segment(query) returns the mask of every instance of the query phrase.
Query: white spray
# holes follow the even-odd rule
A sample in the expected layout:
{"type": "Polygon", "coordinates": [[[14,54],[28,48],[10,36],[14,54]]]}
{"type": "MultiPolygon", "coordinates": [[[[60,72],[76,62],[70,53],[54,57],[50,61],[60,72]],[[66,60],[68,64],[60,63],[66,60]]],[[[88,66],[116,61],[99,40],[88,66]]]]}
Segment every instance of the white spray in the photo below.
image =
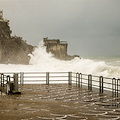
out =
{"type": "Polygon", "coordinates": [[[108,66],[104,61],[96,62],[92,60],[88,59],[81,59],[77,57],[69,61],[61,60],[56,59],[51,53],[47,53],[46,50],[45,46],[44,48],[42,41],[37,48],[36,47],[32,54],[29,54],[30,58],[30,64],[28,65],[18,65],[10,64],[6,65],[4,64],[0,64],[0,72],[21,72],[32,71],[49,72],[53,71],[58,72],[64,71],[62,72],[67,72],[69,71],[82,73],[96,75],[101,75],[107,77],[120,77],[120,68],[111,66],[108,66]]]}

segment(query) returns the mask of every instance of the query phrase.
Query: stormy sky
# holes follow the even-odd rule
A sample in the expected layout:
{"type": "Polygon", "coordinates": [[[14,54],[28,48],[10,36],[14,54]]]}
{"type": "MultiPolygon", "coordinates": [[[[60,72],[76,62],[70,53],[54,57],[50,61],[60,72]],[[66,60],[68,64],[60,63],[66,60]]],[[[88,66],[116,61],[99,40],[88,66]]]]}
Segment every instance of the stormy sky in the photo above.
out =
{"type": "Polygon", "coordinates": [[[71,54],[78,54],[81,56],[120,56],[120,0],[0,0],[0,9],[4,11],[4,18],[10,20],[10,26],[13,33],[11,34],[14,35],[21,36],[25,40],[27,40],[27,43],[34,45],[38,45],[41,40],[45,37],[57,39],[59,39],[63,41],[67,41],[69,45],[68,48],[68,53],[71,54]]]}

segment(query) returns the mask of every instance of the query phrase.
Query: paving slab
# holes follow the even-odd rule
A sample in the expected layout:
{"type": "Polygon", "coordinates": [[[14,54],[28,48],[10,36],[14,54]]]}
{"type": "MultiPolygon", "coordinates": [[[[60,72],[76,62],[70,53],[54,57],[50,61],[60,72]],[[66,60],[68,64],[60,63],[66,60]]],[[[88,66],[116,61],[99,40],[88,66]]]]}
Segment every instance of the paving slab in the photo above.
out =
{"type": "Polygon", "coordinates": [[[95,91],[91,92],[85,89],[83,89],[73,86],[69,86],[66,84],[61,84],[41,85],[42,84],[34,85],[26,85],[26,84],[22,86],[21,85],[19,90],[21,93],[21,95],[6,95],[5,93],[1,93],[0,98],[0,120],[103,120],[120,120],[120,99],[118,98],[113,98],[107,95],[100,95],[96,92],[95,91]]]}

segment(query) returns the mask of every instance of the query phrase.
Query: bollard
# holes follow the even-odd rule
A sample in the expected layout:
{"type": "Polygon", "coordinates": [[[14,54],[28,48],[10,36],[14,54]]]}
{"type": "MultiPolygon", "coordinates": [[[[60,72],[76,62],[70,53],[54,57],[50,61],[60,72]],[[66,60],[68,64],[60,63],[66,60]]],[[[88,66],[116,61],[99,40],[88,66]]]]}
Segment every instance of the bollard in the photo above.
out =
{"type": "Polygon", "coordinates": [[[18,92],[18,73],[14,73],[14,91],[17,92],[18,92]]]}
{"type": "Polygon", "coordinates": [[[14,73],[14,91],[11,92],[14,94],[20,94],[22,93],[18,91],[18,73],[14,73]]]}

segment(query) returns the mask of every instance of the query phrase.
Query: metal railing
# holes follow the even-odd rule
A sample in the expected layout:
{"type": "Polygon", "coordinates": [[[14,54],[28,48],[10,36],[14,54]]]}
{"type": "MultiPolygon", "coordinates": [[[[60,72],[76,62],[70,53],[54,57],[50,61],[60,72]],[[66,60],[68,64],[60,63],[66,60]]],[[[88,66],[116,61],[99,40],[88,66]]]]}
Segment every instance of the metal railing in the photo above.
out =
{"type": "Polygon", "coordinates": [[[15,83],[14,87],[16,88],[14,88],[17,92],[18,88],[17,83],[16,83],[18,80],[18,74],[16,73],[0,73],[0,90],[3,91],[7,91],[7,84],[10,82],[14,82],[15,83]]]}
{"type": "Polygon", "coordinates": [[[82,88],[83,87],[88,87],[86,88],[90,91],[94,90],[99,92],[99,94],[108,93],[112,95],[114,97],[119,97],[120,95],[120,79],[113,78],[109,78],[101,76],[90,75],[79,73],[73,73],[72,75],[72,79],[73,83],[77,84],[75,85],[82,88]]]}
{"type": "Polygon", "coordinates": [[[20,84],[45,84],[60,83],[68,83],[68,72],[21,72],[19,76],[20,76],[19,81],[20,84]]]}
{"type": "MultiPolygon", "coordinates": [[[[99,94],[108,93],[112,95],[114,97],[119,97],[120,95],[120,79],[113,78],[109,78],[101,76],[90,75],[80,73],[68,72],[21,72],[16,74],[18,74],[18,80],[20,85],[29,84],[45,84],[49,85],[50,84],[64,84],[64,83],[69,85],[73,85],[80,88],[87,88],[89,92],[90,91],[95,91],[99,93],[99,94]]],[[[14,80],[14,74],[16,73],[1,73],[0,81],[1,83],[1,87],[3,87],[5,85],[7,81],[14,80]]]]}
{"type": "Polygon", "coordinates": [[[0,80],[1,88],[4,88],[7,82],[11,81],[12,79],[13,81],[13,76],[7,75],[3,73],[0,73],[0,80]]]}

